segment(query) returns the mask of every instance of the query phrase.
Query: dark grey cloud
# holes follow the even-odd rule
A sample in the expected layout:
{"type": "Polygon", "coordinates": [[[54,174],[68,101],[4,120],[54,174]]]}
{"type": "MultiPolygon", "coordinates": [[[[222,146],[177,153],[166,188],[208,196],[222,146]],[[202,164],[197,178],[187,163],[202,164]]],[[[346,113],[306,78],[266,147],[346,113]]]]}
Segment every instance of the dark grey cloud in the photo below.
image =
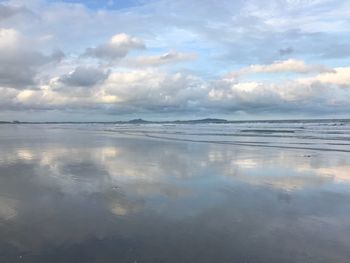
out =
{"type": "Polygon", "coordinates": [[[42,66],[55,62],[59,62],[64,56],[63,52],[59,50],[54,51],[51,55],[47,55],[35,49],[35,42],[31,38],[27,38],[21,35],[20,33],[13,29],[6,29],[0,28],[0,86],[5,87],[9,87],[17,89],[24,89],[36,83],[36,76],[42,66]]]}
{"type": "Polygon", "coordinates": [[[64,84],[68,86],[83,87],[91,87],[95,85],[104,81],[108,76],[108,72],[105,71],[98,68],[82,66],[80,66],[70,73],[67,74],[60,77],[59,81],[64,84]]]}
{"type": "Polygon", "coordinates": [[[279,54],[282,56],[289,55],[293,53],[294,51],[295,50],[291,47],[286,47],[288,48],[283,48],[279,49],[279,54]]]}
{"type": "Polygon", "coordinates": [[[0,4],[0,21],[4,20],[13,16],[20,14],[27,14],[31,12],[27,9],[28,8],[15,6],[0,4]]]}
{"type": "Polygon", "coordinates": [[[0,50],[0,86],[10,87],[18,89],[24,89],[36,83],[36,76],[39,71],[40,67],[44,66],[50,63],[57,62],[62,59],[63,54],[55,52],[51,55],[46,55],[36,51],[30,50],[22,50],[18,49],[12,50],[0,50]]]}

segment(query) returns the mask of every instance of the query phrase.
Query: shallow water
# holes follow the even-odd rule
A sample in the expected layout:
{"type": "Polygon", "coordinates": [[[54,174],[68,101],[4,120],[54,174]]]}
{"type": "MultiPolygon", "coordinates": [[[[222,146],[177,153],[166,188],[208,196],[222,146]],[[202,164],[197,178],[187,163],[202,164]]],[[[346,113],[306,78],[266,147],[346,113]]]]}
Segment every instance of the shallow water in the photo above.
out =
{"type": "Polygon", "coordinates": [[[350,159],[347,124],[329,125],[290,123],[271,126],[265,124],[179,125],[0,125],[0,262],[174,262],[350,262],[350,159]]]}

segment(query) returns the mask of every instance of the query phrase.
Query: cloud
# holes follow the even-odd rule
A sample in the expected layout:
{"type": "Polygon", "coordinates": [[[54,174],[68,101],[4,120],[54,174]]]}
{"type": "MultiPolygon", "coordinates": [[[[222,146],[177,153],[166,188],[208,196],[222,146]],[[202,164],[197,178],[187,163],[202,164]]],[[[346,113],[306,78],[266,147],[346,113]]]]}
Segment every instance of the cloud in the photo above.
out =
{"type": "MultiPolygon", "coordinates": [[[[204,84],[201,79],[189,74],[181,73],[170,74],[155,70],[147,69],[149,70],[136,70],[125,72],[113,72],[109,74],[108,78],[91,88],[82,87],[80,88],[69,88],[61,85],[57,78],[51,79],[47,85],[43,85],[35,90],[18,90],[9,94],[6,100],[7,108],[22,110],[26,109],[43,110],[65,110],[69,109],[77,111],[84,110],[95,111],[107,114],[111,113],[118,114],[144,113],[161,112],[166,113],[190,111],[197,111],[196,107],[201,100],[205,100],[206,94],[206,90],[204,84]]],[[[13,91],[14,89],[7,88],[6,92],[13,91]]]]}
{"type": "Polygon", "coordinates": [[[184,53],[173,50],[161,55],[147,56],[140,56],[131,58],[127,58],[122,62],[122,66],[123,65],[134,67],[154,67],[161,66],[167,64],[172,64],[187,61],[194,60],[196,57],[196,55],[192,53],[184,53]]]}
{"type": "Polygon", "coordinates": [[[12,29],[7,29],[1,28],[0,31],[0,49],[9,49],[13,47],[18,45],[20,39],[20,35],[19,34],[16,30],[12,29]]]}
{"type": "Polygon", "coordinates": [[[82,66],[80,66],[76,68],[71,72],[60,77],[59,80],[62,84],[72,87],[90,87],[95,85],[101,82],[106,79],[108,75],[105,71],[98,68],[82,66]]]}
{"type": "Polygon", "coordinates": [[[98,97],[103,101],[114,103],[119,108],[124,108],[123,110],[137,111],[142,112],[149,111],[158,112],[179,111],[191,108],[191,106],[199,102],[200,98],[205,98],[205,90],[202,80],[190,74],[181,73],[169,74],[156,70],[137,70],[126,72],[115,72],[110,74],[108,78],[102,86],[98,97]]]}
{"type": "Polygon", "coordinates": [[[350,81],[349,76],[350,68],[336,68],[329,72],[324,72],[312,77],[306,78],[299,78],[290,80],[272,81],[259,81],[241,82],[236,79],[223,78],[222,80],[217,80],[211,88],[208,94],[209,100],[214,102],[215,107],[221,107],[234,111],[239,110],[255,113],[262,111],[274,113],[280,112],[285,114],[292,113],[316,114],[333,113],[345,113],[349,111],[350,95],[347,88],[350,87],[350,81]]]}
{"type": "Polygon", "coordinates": [[[29,13],[29,10],[23,7],[14,6],[8,5],[0,4],[0,21],[1,21],[16,15],[18,14],[25,13],[29,13]]]}
{"type": "MultiPolygon", "coordinates": [[[[348,90],[343,84],[348,83],[345,78],[350,68],[335,69],[336,73],[325,73],[317,75],[312,78],[301,78],[293,80],[283,80],[279,82],[263,81],[240,81],[236,79],[221,78],[208,81],[192,74],[182,72],[172,73],[167,73],[158,69],[145,69],[111,72],[100,80],[93,79],[89,84],[94,86],[82,86],[77,88],[61,82],[64,77],[71,84],[76,85],[76,80],[71,83],[71,77],[77,72],[87,70],[79,68],[59,78],[54,78],[46,85],[41,86],[36,90],[24,90],[14,92],[10,89],[3,90],[1,94],[7,94],[4,100],[6,107],[20,110],[27,109],[33,109],[42,110],[55,109],[79,111],[92,111],[108,114],[178,114],[182,113],[193,114],[233,114],[239,112],[258,115],[263,114],[297,114],[306,112],[312,115],[338,113],[345,113],[350,110],[350,98],[348,90]]],[[[102,73],[97,68],[89,69],[102,73]]]]}
{"type": "Polygon", "coordinates": [[[238,63],[242,62],[260,64],[278,59],[279,55],[276,51],[283,47],[291,47],[306,56],[320,57],[327,53],[329,48],[341,43],[346,43],[350,33],[345,29],[349,27],[348,13],[349,3],[341,0],[323,1],[306,1],[302,5],[300,1],[274,0],[262,2],[258,0],[245,1],[240,0],[221,3],[220,8],[211,0],[200,1],[194,0],[190,3],[184,0],[174,1],[169,0],[155,1],[149,1],[124,10],[95,9],[84,6],[84,1],[73,4],[61,1],[44,1],[26,1],[26,7],[39,15],[41,19],[34,23],[19,24],[18,27],[37,32],[50,30],[55,37],[55,43],[76,48],[81,47],[80,43],[87,43],[94,39],[99,39],[107,37],[115,33],[116,27],[127,34],[146,37],[148,42],[152,42],[164,48],[177,48],[190,45],[199,49],[210,48],[208,55],[221,55],[220,59],[227,61],[238,63]],[[64,26],[67,22],[71,26],[69,31],[64,26]]]}
{"type": "Polygon", "coordinates": [[[35,78],[38,72],[39,68],[50,63],[60,61],[64,55],[61,50],[55,51],[50,55],[46,55],[31,48],[31,39],[23,37],[20,33],[13,29],[6,29],[0,28],[0,86],[6,87],[10,87],[18,89],[23,89],[35,84],[35,78]],[[28,43],[25,45],[22,43],[28,43]]]}
{"type": "Polygon", "coordinates": [[[289,47],[285,48],[279,49],[279,52],[281,56],[288,55],[292,54],[294,51],[295,50],[291,47],[289,47]]]}
{"type": "Polygon", "coordinates": [[[350,68],[348,67],[338,67],[340,68],[336,68],[331,72],[325,72],[309,78],[298,79],[298,82],[304,84],[309,84],[317,83],[327,85],[336,85],[342,87],[346,87],[350,88],[350,68]]]}
{"type": "Polygon", "coordinates": [[[112,37],[108,42],[97,46],[93,48],[87,48],[83,56],[97,58],[106,60],[111,61],[119,59],[124,57],[131,51],[137,49],[145,49],[145,45],[142,40],[138,39],[139,38],[132,37],[126,34],[122,33],[123,34],[117,34],[112,37]]]}
{"type": "Polygon", "coordinates": [[[318,72],[334,72],[333,70],[326,67],[322,65],[307,65],[304,61],[293,59],[287,59],[289,60],[276,61],[271,64],[265,65],[252,65],[248,67],[243,68],[238,71],[227,74],[228,77],[237,77],[243,75],[253,74],[258,73],[297,73],[304,74],[318,72]]]}

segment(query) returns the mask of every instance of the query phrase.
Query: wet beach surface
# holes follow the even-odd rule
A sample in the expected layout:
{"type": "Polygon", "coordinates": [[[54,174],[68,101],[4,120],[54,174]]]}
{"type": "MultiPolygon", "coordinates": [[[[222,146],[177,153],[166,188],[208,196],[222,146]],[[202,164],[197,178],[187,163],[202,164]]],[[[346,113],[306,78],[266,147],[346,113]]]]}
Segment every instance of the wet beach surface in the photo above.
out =
{"type": "Polygon", "coordinates": [[[347,133],[326,133],[314,139],[316,143],[310,146],[310,140],[302,129],[303,136],[300,140],[289,137],[291,132],[281,132],[283,136],[267,140],[276,131],[269,127],[261,129],[264,136],[256,136],[257,130],[256,126],[249,128],[253,135],[244,127],[240,130],[248,136],[231,137],[220,132],[220,139],[212,139],[219,128],[231,133],[228,127],[212,126],[202,130],[209,134],[199,135],[194,132],[181,133],[181,127],[165,127],[166,132],[159,132],[159,127],[94,127],[67,125],[0,125],[0,262],[92,262],[96,263],[121,262],[295,262],[350,262],[350,154],[347,145],[347,133]],[[293,142],[292,147],[279,147],[287,142],[293,142]],[[264,147],[265,142],[272,142],[274,147],[264,147]]]}

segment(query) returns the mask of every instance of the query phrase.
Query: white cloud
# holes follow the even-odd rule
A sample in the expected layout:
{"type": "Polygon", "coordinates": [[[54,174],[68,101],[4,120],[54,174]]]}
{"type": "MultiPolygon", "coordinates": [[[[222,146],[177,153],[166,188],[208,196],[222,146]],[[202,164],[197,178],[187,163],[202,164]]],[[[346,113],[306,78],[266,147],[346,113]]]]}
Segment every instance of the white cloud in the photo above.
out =
{"type": "Polygon", "coordinates": [[[187,107],[190,101],[198,100],[205,95],[205,91],[203,88],[203,82],[198,78],[190,74],[178,73],[170,74],[162,72],[158,70],[152,70],[137,70],[125,72],[116,72],[112,73],[101,87],[104,95],[113,96],[118,102],[116,106],[122,106],[126,108],[133,108],[134,110],[145,111],[149,110],[154,111],[161,111],[169,109],[169,107],[175,111],[180,110],[187,107]]]}
{"type": "Polygon", "coordinates": [[[292,59],[287,59],[289,60],[276,61],[271,64],[263,65],[252,65],[248,67],[243,68],[238,71],[229,73],[227,76],[230,77],[237,77],[243,75],[258,73],[302,73],[300,74],[323,72],[334,72],[334,70],[328,68],[322,65],[307,65],[304,61],[300,60],[292,59]]]}
{"type": "Polygon", "coordinates": [[[11,49],[17,47],[17,44],[18,46],[20,40],[20,36],[18,32],[16,30],[9,28],[0,28],[0,49],[11,49]]]}
{"type": "Polygon", "coordinates": [[[239,110],[251,112],[257,112],[261,110],[268,112],[302,112],[312,114],[332,112],[340,112],[345,113],[350,110],[350,94],[345,87],[350,87],[349,76],[350,68],[335,68],[333,73],[325,72],[309,78],[298,78],[290,80],[282,80],[278,82],[270,81],[252,82],[241,82],[236,79],[224,78],[215,82],[211,87],[208,96],[209,100],[215,103],[216,107],[223,107],[234,111],[239,110]]]}
{"type": "Polygon", "coordinates": [[[116,60],[126,56],[130,51],[137,49],[144,49],[145,45],[142,40],[138,39],[139,38],[132,37],[126,34],[122,33],[123,34],[117,34],[113,36],[108,42],[97,46],[93,48],[87,48],[83,56],[93,57],[103,59],[110,61],[116,60]]]}
{"type": "Polygon", "coordinates": [[[347,87],[350,87],[350,68],[348,67],[338,67],[340,68],[335,68],[333,72],[327,72],[319,74],[313,77],[300,79],[297,81],[303,84],[321,83],[327,85],[335,85],[347,87]]]}

